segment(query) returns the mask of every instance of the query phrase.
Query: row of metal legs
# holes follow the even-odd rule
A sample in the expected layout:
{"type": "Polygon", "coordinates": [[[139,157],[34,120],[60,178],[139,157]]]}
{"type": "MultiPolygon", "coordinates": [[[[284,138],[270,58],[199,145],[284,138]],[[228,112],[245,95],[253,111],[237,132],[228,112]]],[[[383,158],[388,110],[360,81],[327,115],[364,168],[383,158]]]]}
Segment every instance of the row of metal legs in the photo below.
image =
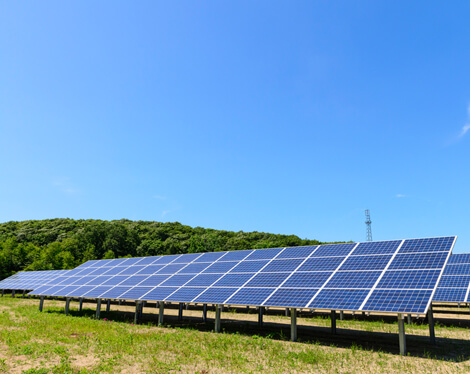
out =
{"type": "MultiPolygon", "coordinates": [[[[406,342],[404,316],[403,312],[398,314],[399,346],[401,355],[406,355],[406,342]]],[[[290,315],[291,319],[291,341],[297,341],[297,312],[296,308],[286,308],[286,315],[290,315]]],[[[215,310],[215,324],[214,328],[215,332],[221,332],[221,313],[224,305],[217,304],[215,310]]],[[[431,342],[435,345],[435,333],[432,306],[428,311],[428,320],[431,342]]],[[[134,323],[138,324],[143,312],[144,301],[136,301],[136,305],[134,323]]],[[[164,321],[164,302],[157,302],[157,308],[159,309],[158,318],[158,325],[162,325],[164,321]]],[[[336,311],[332,310],[330,315],[331,323],[331,333],[336,335],[336,311]]],[[[258,307],[258,323],[259,327],[263,327],[263,316],[265,313],[265,307],[258,307]]],[[[97,299],[96,315],[96,319],[100,318],[101,307],[102,299],[97,299]]],[[[179,303],[178,319],[182,321],[183,315],[183,303],[179,303]]],[[[203,304],[203,312],[202,317],[204,322],[207,322],[207,304],[203,304]]],[[[71,298],[66,298],[65,311],[66,316],[69,312],[70,302],[71,298]]],[[[39,311],[42,312],[44,304],[44,296],[40,297],[39,311]]],[[[111,300],[107,299],[107,303],[106,312],[110,311],[111,300]]],[[[79,298],[79,311],[81,311],[83,306],[83,299],[79,298]]],[[[411,325],[411,315],[407,314],[408,322],[411,325]]],[[[343,311],[340,311],[340,319],[343,320],[343,311]]]]}

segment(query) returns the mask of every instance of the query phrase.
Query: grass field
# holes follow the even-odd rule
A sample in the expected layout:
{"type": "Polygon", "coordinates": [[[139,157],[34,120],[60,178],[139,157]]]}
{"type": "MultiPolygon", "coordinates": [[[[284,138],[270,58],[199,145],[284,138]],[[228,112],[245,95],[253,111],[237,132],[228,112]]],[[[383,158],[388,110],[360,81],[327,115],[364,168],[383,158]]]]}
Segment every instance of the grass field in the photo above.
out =
{"type": "Polygon", "coordinates": [[[208,312],[209,323],[203,324],[199,310],[184,310],[184,321],[177,321],[177,309],[165,309],[165,326],[156,326],[156,308],[144,308],[143,324],[132,325],[134,308],[126,306],[113,306],[111,313],[102,312],[100,321],[93,319],[96,305],[85,303],[83,311],[78,312],[78,303],[71,303],[70,315],[64,315],[64,301],[46,300],[44,312],[38,312],[38,299],[23,299],[6,296],[0,299],[0,373],[163,373],[172,372],[195,373],[358,373],[470,373],[470,337],[468,316],[443,314],[443,323],[436,322],[437,345],[430,344],[428,326],[421,323],[406,324],[408,356],[403,357],[398,354],[397,318],[379,318],[337,320],[337,335],[330,335],[330,319],[323,315],[298,319],[298,342],[290,342],[290,318],[282,315],[265,315],[263,328],[258,328],[256,314],[247,314],[225,309],[222,315],[222,334],[213,333],[213,311],[208,312]],[[457,325],[452,322],[457,317],[457,325]]]}

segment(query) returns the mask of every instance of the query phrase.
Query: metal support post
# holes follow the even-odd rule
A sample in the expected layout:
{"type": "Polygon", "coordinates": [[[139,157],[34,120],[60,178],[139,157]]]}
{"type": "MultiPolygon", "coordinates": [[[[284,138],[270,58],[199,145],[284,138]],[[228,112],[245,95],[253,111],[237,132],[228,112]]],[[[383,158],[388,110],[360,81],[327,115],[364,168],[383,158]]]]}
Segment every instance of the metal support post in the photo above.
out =
{"type": "Polygon", "coordinates": [[[25,294],[26,290],[23,290],[22,296],[23,300],[25,298],[25,294]]]}
{"type": "Polygon", "coordinates": [[[407,321],[408,325],[411,325],[412,321],[412,316],[413,315],[409,314],[407,316],[407,321]]]}
{"type": "Polygon", "coordinates": [[[186,303],[185,308],[187,310],[189,310],[189,303],[186,303]]]}
{"type": "Polygon", "coordinates": [[[134,324],[138,324],[139,322],[141,303],[140,301],[136,300],[135,305],[135,309],[134,324]]]}
{"type": "Polygon", "coordinates": [[[1,297],[5,296],[4,295],[4,289],[2,289],[1,292],[1,297]]]}
{"type": "Polygon", "coordinates": [[[291,341],[295,342],[296,340],[297,342],[297,310],[296,308],[292,308],[290,309],[291,321],[291,341]]]}
{"type": "Polygon", "coordinates": [[[183,317],[183,303],[179,303],[179,307],[178,320],[181,321],[182,321],[183,317]]]}
{"type": "Polygon", "coordinates": [[[341,310],[339,314],[340,316],[340,320],[343,321],[344,317],[344,311],[341,310]]]}
{"type": "Polygon", "coordinates": [[[331,332],[332,334],[336,334],[336,312],[337,311],[333,310],[331,312],[331,332]]]}
{"type": "Polygon", "coordinates": [[[162,325],[164,320],[164,302],[159,302],[159,310],[158,325],[162,325]]]}
{"type": "Polygon", "coordinates": [[[264,308],[260,306],[258,310],[258,326],[261,328],[263,325],[263,320],[264,308]]]}
{"type": "Polygon", "coordinates": [[[44,296],[41,296],[40,298],[39,311],[42,312],[43,310],[44,300],[44,296]]]}
{"type": "Polygon", "coordinates": [[[203,322],[206,323],[207,321],[207,304],[203,304],[203,322]]]}
{"type": "Polygon", "coordinates": [[[67,297],[65,303],[65,315],[68,315],[69,313],[70,299],[71,298],[67,297]]]}
{"type": "Polygon", "coordinates": [[[12,298],[16,297],[15,296],[15,290],[12,290],[12,298]]]}
{"type": "Polygon", "coordinates": [[[434,327],[434,323],[432,306],[431,304],[428,311],[428,322],[429,326],[430,340],[432,344],[436,344],[435,333],[434,327]]]}
{"type": "Polygon", "coordinates": [[[83,306],[83,298],[79,298],[79,310],[81,313],[83,306]]]}
{"type": "Polygon", "coordinates": [[[285,316],[289,316],[289,308],[285,308],[285,316]]]}
{"type": "Polygon", "coordinates": [[[215,324],[215,331],[216,333],[220,333],[221,329],[221,313],[222,309],[220,304],[216,304],[215,324]]]}
{"type": "Polygon", "coordinates": [[[400,354],[404,356],[406,355],[406,341],[405,330],[404,317],[402,313],[399,313],[398,316],[399,337],[399,342],[400,354]]]}
{"type": "Polygon", "coordinates": [[[101,306],[101,300],[99,297],[97,300],[96,315],[96,319],[99,319],[100,318],[101,306]]]}

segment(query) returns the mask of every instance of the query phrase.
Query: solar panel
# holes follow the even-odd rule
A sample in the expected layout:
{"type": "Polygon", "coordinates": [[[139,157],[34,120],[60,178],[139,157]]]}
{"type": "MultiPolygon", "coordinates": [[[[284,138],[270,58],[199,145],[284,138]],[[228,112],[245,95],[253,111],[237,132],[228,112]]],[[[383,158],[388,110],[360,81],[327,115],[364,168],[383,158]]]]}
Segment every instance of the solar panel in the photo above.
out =
{"type": "Polygon", "coordinates": [[[469,302],[470,278],[470,254],[455,254],[451,255],[445,268],[439,283],[435,294],[432,301],[447,302],[469,302]]]}
{"type": "Polygon", "coordinates": [[[53,280],[35,290],[30,294],[47,296],[82,297],[221,304],[235,305],[273,306],[320,309],[425,314],[456,239],[453,235],[448,237],[310,246],[177,255],[112,260],[90,261],[69,272],[60,282],[53,280]]]}
{"type": "Polygon", "coordinates": [[[50,271],[25,271],[19,272],[1,281],[0,282],[0,289],[9,290],[33,290],[44,284],[57,278],[66,275],[70,270],[52,270],[50,271]]]}

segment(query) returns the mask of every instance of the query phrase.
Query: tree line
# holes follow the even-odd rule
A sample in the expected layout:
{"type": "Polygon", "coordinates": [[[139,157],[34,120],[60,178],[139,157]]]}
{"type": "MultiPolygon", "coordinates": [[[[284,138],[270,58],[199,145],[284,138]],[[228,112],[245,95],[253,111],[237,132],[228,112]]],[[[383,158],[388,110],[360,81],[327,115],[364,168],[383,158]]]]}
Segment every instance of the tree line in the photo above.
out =
{"type": "Polygon", "coordinates": [[[49,219],[45,220],[13,221],[0,224],[0,280],[22,270],[50,270],[71,269],[89,260],[191,253],[265,248],[324,244],[316,240],[302,239],[294,235],[285,235],[257,232],[237,232],[186,226],[178,222],[133,221],[124,219],[111,221],[97,220],[49,219]]]}

